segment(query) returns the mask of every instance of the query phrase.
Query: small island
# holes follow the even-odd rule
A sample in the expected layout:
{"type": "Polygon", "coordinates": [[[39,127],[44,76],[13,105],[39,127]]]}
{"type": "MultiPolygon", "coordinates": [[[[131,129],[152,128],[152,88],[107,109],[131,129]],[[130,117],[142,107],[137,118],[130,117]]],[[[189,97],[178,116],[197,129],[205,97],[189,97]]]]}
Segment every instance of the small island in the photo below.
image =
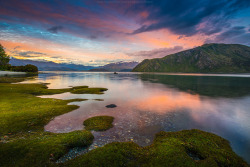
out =
{"type": "Polygon", "coordinates": [[[113,124],[112,123],[114,119],[114,117],[108,116],[95,116],[97,117],[92,117],[84,121],[83,124],[84,125],[86,130],[103,131],[107,130],[113,127],[113,124]]]}

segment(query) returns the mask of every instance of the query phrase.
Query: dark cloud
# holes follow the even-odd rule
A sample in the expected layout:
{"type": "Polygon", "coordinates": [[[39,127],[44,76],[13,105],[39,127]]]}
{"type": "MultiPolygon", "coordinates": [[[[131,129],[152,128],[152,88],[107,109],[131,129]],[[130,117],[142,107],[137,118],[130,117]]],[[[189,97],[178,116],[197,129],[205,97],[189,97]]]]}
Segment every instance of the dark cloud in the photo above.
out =
{"type": "Polygon", "coordinates": [[[134,5],[134,7],[130,9],[129,13],[139,14],[144,11],[148,11],[148,16],[145,18],[140,18],[139,22],[143,25],[132,33],[134,34],[162,29],[166,28],[177,34],[181,35],[190,36],[200,32],[210,35],[218,32],[222,31],[223,27],[230,27],[228,20],[234,14],[240,10],[250,7],[250,0],[218,0],[214,1],[208,0],[175,0],[177,1],[169,0],[159,0],[153,2],[155,3],[142,5],[143,4],[134,5]],[[199,27],[202,22],[204,26],[199,27]]]}
{"type": "MultiPolygon", "coordinates": [[[[167,29],[179,36],[179,39],[199,33],[207,35],[211,37],[225,32],[230,29],[234,36],[244,30],[250,32],[249,26],[241,30],[231,29],[235,24],[239,25],[246,22],[243,18],[249,18],[249,12],[246,17],[242,15],[250,5],[250,0],[135,0],[124,2],[111,0],[101,4],[99,0],[73,1],[66,0],[54,1],[45,0],[41,1],[23,0],[0,0],[0,19],[3,23],[0,23],[0,29],[5,31],[14,32],[21,35],[65,44],[76,46],[75,38],[69,38],[70,35],[85,39],[86,38],[100,42],[113,42],[114,44],[125,43],[133,43],[137,36],[127,38],[128,35],[163,29],[167,29]],[[43,31],[48,31],[52,33],[57,33],[65,29],[65,39],[63,34],[57,37],[43,31]]],[[[241,41],[245,42],[249,34],[243,33],[237,36],[237,41],[241,41]]],[[[232,40],[231,35],[223,34],[217,37],[217,41],[224,41],[221,39],[227,39],[232,40]]],[[[183,40],[175,40],[172,45],[181,45],[183,40]]],[[[1,33],[4,34],[3,39],[9,34],[1,33]]],[[[202,36],[202,40],[208,36],[202,36]]]]}
{"type": "Polygon", "coordinates": [[[63,29],[63,27],[61,26],[54,26],[46,30],[52,33],[59,33],[57,32],[63,29]]]}
{"type": "Polygon", "coordinates": [[[95,35],[90,35],[89,38],[92,39],[96,39],[99,38],[95,35]]]}
{"type": "Polygon", "coordinates": [[[175,47],[168,48],[164,48],[156,49],[149,51],[141,51],[133,53],[128,53],[129,56],[136,57],[140,57],[144,59],[147,58],[160,58],[166,56],[170,54],[176,53],[181,51],[185,49],[181,46],[173,46],[175,47]]]}
{"type": "Polygon", "coordinates": [[[245,33],[245,30],[240,28],[240,30],[238,27],[234,27],[222,33],[216,37],[216,40],[219,41],[224,41],[226,39],[234,37],[241,35],[245,33]]]}
{"type": "Polygon", "coordinates": [[[238,43],[248,45],[250,45],[250,34],[246,29],[244,26],[235,26],[237,27],[233,27],[225,31],[220,34],[219,34],[212,39],[208,39],[204,42],[209,43],[238,43]]]}
{"type": "Polygon", "coordinates": [[[47,55],[44,53],[31,51],[27,51],[23,52],[21,51],[15,50],[11,52],[13,53],[12,54],[15,56],[30,57],[39,57],[43,55],[47,55]]]}

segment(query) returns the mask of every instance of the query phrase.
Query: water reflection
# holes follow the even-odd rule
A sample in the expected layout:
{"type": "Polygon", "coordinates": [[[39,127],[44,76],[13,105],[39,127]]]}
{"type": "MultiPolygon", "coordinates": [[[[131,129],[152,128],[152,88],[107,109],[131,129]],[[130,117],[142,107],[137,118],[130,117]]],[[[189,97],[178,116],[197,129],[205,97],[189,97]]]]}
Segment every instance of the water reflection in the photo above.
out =
{"type": "Polygon", "coordinates": [[[111,73],[77,73],[58,73],[40,74],[35,80],[27,82],[43,82],[50,83],[49,88],[63,88],[71,86],[87,85],[93,87],[101,86],[110,89],[102,95],[76,95],[68,93],[42,97],[50,97],[62,99],[83,98],[89,99],[88,101],[72,103],[81,106],[76,110],[57,117],[44,127],[46,131],[58,133],[79,130],[84,128],[82,124],[84,120],[90,117],[100,115],[109,115],[115,117],[114,128],[104,132],[93,132],[95,139],[93,144],[90,149],[115,141],[133,141],[143,146],[148,145],[152,142],[155,133],[162,131],[175,131],[195,128],[215,133],[229,140],[234,150],[250,163],[250,110],[250,77],[191,76],[155,75],[147,74],[119,73],[119,75],[114,75],[111,73]],[[105,108],[109,104],[115,104],[119,107],[113,108],[105,108]],[[96,101],[92,99],[104,99],[104,101],[96,101]]]}
{"type": "Polygon", "coordinates": [[[250,79],[249,75],[239,75],[241,77],[236,77],[238,75],[234,77],[226,76],[221,76],[217,75],[217,77],[214,73],[214,76],[208,75],[209,76],[203,75],[194,76],[190,75],[155,75],[143,74],[145,75],[140,75],[140,79],[144,81],[149,81],[155,83],[160,83],[177,88],[183,91],[186,91],[192,93],[196,93],[201,95],[217,97],[236,97],[245,96],[250,94],[250,79]]]}

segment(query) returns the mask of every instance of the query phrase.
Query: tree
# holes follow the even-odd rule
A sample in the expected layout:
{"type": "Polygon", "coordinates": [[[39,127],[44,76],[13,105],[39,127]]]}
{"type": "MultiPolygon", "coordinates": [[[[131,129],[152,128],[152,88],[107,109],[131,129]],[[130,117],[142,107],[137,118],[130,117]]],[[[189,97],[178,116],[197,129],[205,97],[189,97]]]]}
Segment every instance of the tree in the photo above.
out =
{"type": "Polygon", "coordinates": [[[24,72],[34,72],[32,73],[37,72],[38,72],[38,68],[36,66],[29,64],[28,64],[24,66],[11,66],[11,71],[24,72]]]}
{"type": "Polygon", "coordinates": [[[24,66],[24,72],[38,72],[38,68],[36,66],[29,64],[28,64],[24,66]]]}
{"type": "Polygon", "coordinates": [[[7,69],[9,66],[10,57],[7,55],[2,45],[0,43],[0,70],[7,70],[7,69]]]}

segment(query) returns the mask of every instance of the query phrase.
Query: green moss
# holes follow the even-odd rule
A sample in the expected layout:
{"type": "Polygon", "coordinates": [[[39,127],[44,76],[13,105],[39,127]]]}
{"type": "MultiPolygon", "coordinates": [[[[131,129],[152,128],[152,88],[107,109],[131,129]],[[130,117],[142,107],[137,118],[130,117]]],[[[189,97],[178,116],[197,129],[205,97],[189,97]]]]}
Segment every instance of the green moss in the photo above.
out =
{"type": "Polygon", "coordinates": [[[75,105],[67,105],[67,103],[75,101],[82,101],[87,99],[78,99],[64,100],[34,97],[34,94],[38,95],[41,94],[49,94],[63,92],[62,90],[51,90],[47,89],[46,85],[40,84],[0,84],[0,107],[1,105],[0,114],[0,131],[2,139],[0,145],[0,166],[45,166],[51,161],[55,160],[66,153],[71,147],[78,147],[86,146],[92,143],[93,135],[87,131],[80,131],[63,134],[42,133],[44,125],[48,123],[53,117],[73,110],[79,107],[75,105]],[[28,131],[32,131],[32,133],[27,133],[28,131]]]}
{"type": "Polygon", "coordinates": [[[89,145],[92,143],[94,136],[88,131],[75,131],[69,133],[61,134],[45,133],[47,132],[38,133],[27,135],[22,135],[22,137],[10,140],[4,141],[8,143],[0,143],[0,166],[7,166],[5,167],[14,166],[44,166],[53,165],[55,161],[69,151],[70,148],[75,147],[84,147],[89,145]]]}
{"type": "Polygon", "coordinates": [[[74,89],[79,89],[84,88],[88,88],[88,86],[74,86],[76,87],[70,86],[74,89]]]}
{"type": "Polygon", "coordinates": [[[61,89],[47,89],[47,84],[8,84],[4,84],[4,83],[0,85],[0,92],[5,93],[20,93],[36,95],[49,95],[62,93],[66,92],[70,92],[74,94],[104,94],[102,93],[108,89],[104,88],[74,88],[76,87],[61,89]]]}
{"type": "Polygon", "coordinates": [[[92,100],[99,101],[104,101],[104,99],[94,99],[92,100]]]}
{"type": "Polygon", "coordinates": [[[76,87],[65,89],[47,89],[46,84],[9,84],[12,82],[20,82],[28,78],[1,78],[0,79],[6,83],[0,83],[0,135],[1,139],[0,144],[0,166],[51,166],[56,165],[53,162],[66,153],[71,147],[84,147],[91,144],[94,136],[88,131],[77,131],[64,134],[56,134],[43,132],[45,125],[54,117],[78,108],[76,105],[68,105],[68,103],[76,101],[83,101],[88,99],[76,99],[64,100],[48,98],[39,98],[34,95],[43,95],[67,92],[78,89],[83,87],[76,87]]]}
{"type": "Polygon", "coordinates": [[[13,83],[20,82],[26,80],[23,78],[18,78],[14,77],[16,78],[12,77],[0,77],[0,83],[13,83]]]}
{"type": "Polygon", "coordinates": [[[189,167],[196,166],[208,166],[206,167],[214,166],[212,167],[223,166],[246,167],[249,165],[233,152],[230,146],[228,141],[216,135],[198,130],[183,130],[185,131],[173,132],[161,132],[157,134],[155,139],[152,145],[145,147],[141,147],[134,143],[130,142],[120,143],[116,142],[108,144],[103,147],[95,149],[88,153],[70,161],[66,162],[63,166],[71,166],[69,167],[78,166],[92,166],[114,166],[170,166],[168,167],[185,166],[189,167]]]}
{"type": "Polygon", "coordinates": [[[0,100],[1,98],[0,104],[1,108],[0,109],[0,135],[5,135],[3,134],[11,133],[26,132],[30,130],[42,130],[44,125],[46,124],[55,116],[63,114],[78,108],[78,106],[74,105],[66,105],[70,102],[87,100],[85,99],[77,99],[65,100],[46,98],[40,98],[33,95],[37,95],[59,93],[66,92],[62,90],[49,90],[45,85],[39,84],[0,84],[0,100]]]}
{"type": "MultiPolygon", "coordinates": [[[[74,105],[66,105],[70,102],[87,100],[85,99],[77,99],[65,100],[46,98],[39,98],[34,95],[48,95],[62,93],[67,92],[78,93],[94,93],[98,94],[107,89],[101,88],[89,88],[85,86],[83,87],[75,87],[64,89],[47,89],[46,84],[18,84],[0,83],[0,107],[0,135],[11,133],[26,132],[30,130],[42,130],[44,125],[46,124],[55,116],[63,114],[78,108],[78,106],[74,105]],[[82,89],[86,90],[83,92],[82,89]]],[[[12,82],[16,82],[24,79],[16,78],[0,77],[5,81],[12,82]]]]}
{"type": "Polygon", "coordinates": [[[144,163],[141,162],[145,161],[146,163],[146,158],[144,154],[143,149],[136,144],[132,142],[128,142],[124,143],[114,142],[115,143],[108,144],[103,147],[99,147],[99,148],[93,150],[86,154],[69,161],[62,165],[61,163],[61,166],[67,166],[74,167],[78,166],[91,167],[97,167],[101,166],[110,167],[131,166],[143,166],[144,163]]]}
{"type": "Polygon", "coordinates": [[[105,88],[90,88],[86,87],[86,88],[84,87],[82,88],[76,88],[78,89],[72,88],[72,90],[70,90],[71,93],[76,94],[103,94],[103,92],[109,90],[105,88]]]}
{"type": "Polygon", "coordinates": [[[84,121],[83,124],[84,125],[86,130],[87,130],[104,131],[109,129],[113,127],[112,123],[114,118],[110,116],[95,116],[97,117],[92,117],[84,121]]]}
{"type": "Polygon", "coordinates": [[[67,103],[76,102],[87,101],[89,99],[85,99],[78,98],[74,99],[64,100],[65,101],[69,102],[67,103]]]}

